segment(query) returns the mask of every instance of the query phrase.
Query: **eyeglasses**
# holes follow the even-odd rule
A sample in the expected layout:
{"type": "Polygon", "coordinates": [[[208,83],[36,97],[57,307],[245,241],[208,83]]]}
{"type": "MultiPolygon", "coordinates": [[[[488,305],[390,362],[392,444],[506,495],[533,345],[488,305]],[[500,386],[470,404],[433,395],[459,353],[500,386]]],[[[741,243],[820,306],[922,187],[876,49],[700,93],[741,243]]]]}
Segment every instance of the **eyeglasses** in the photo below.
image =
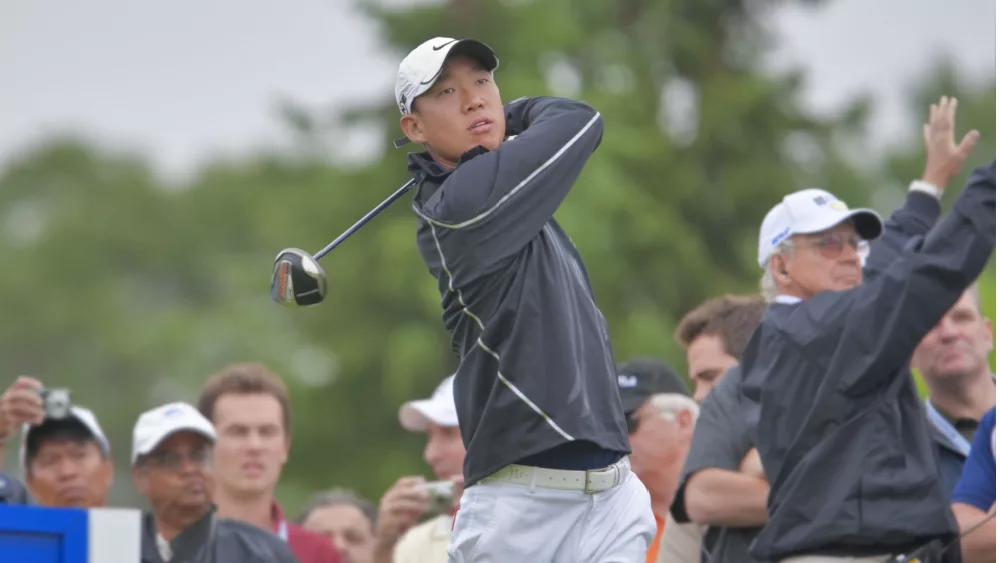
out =
{"type": "Polygon", "coordinates": [[[831,259],[835,259],[841,256],[846,246],[851,246],[859,256],[863,258],[867,255],[869,247],[867,242],[855,233],[848,234],[840,233],[828,233],[808,239],[809,241],[819,249],[820,253],[824,258],[831,259]]]}
{"type": "Polygon", "coordinates": [[[148,455],[144,461],[145,465],[161,469],[174,470],[178,469],[183,465],[186,460],[202,467],[207,467],[211,461],[210,449],[206,448],[200,448],[200,449],[188,452],[168,451],[148,455]]]}

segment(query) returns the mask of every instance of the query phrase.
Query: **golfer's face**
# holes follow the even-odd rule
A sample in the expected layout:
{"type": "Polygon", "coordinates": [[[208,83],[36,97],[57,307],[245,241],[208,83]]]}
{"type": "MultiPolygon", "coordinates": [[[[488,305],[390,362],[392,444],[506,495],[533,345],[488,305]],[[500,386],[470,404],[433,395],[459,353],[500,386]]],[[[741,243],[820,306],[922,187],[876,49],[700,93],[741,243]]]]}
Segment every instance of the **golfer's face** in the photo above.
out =
{"type": "Polygon", "coordinates": [[[493,80],[493,76],[477,62],[465,56],[455,56],[448,60],[438,80],[430,90],[417,98],[414,105],[415,113],[403,117],[403,131],[413,140],[426,145],[432,155],[454,166],[464,153],[478,146],[494,151],[500,146],[505,134],[505,121],[503,107],[498,88],[493,80]]]}

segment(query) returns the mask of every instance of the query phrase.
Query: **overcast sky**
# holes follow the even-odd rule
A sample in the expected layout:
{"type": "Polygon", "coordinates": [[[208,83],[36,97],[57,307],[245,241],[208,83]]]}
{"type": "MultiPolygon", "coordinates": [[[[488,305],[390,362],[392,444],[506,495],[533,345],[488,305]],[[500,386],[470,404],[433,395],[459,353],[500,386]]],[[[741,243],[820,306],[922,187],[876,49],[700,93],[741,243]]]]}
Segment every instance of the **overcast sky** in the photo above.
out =
{"type": "MultiPolygon", "coordinates": [[[[211,153],[234,153],[275,137],[279,130],[270,109],[276,96],[287,96],[317,107],[377,96],[390,97],[396,61],[379,46],[374,27],[353,9],[353,0],[175,0],[168,2],[137,2],[130,0],[0,0],[0,166],[14,152],[56,130],[75,129],[109,143],[145,150],[168,172],[184,172],[211,153]]],[[[996,75],[995,4],[990,0],[831,0],[820,10],[786,9],[776,17],[783,40],[778,62],[806,65],[810,72],[808,100],[818,110],[834,107],[852,93],[873,91],[879,102],[874,134],[881,140],[898,137],[903,116],[902,100],[907,86],[937,53],[951,53],[970,76],[996,75]]]]}

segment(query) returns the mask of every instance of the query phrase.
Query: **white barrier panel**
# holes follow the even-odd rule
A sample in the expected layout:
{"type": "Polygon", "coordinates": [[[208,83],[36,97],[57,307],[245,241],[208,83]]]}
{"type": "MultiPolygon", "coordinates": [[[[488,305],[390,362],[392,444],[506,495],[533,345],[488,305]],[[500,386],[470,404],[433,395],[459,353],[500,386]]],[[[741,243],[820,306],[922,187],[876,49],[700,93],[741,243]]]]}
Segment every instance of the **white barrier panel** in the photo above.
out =
{"type": "Polygon", "coordinates": [[[141,516],[139,510],[129,509],[117,509],[105,508],[89,510],[89,563],[105,562],[112,563],[135,563],[140,560],[141,550],[141,516]]]}
{"type": "Polygon", "coordinates": [[[60,509],[14,505],[0,505],[0,561],[23,563],[137,563],[141,556],[141,515],[137,509],[60,509]]]}

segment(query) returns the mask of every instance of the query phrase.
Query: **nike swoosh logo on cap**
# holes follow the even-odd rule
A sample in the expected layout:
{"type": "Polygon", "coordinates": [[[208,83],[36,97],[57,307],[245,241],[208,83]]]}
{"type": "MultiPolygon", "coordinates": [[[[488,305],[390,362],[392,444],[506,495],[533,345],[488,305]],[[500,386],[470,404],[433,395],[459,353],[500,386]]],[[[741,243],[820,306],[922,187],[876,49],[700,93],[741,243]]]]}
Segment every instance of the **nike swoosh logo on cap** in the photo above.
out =
{"type": "Polygon", "coordinates": [[[435,46],[431,48],[435,51],[437,51],[457,41],[458,40],[454,39],[438,46],[435,46]]]}

